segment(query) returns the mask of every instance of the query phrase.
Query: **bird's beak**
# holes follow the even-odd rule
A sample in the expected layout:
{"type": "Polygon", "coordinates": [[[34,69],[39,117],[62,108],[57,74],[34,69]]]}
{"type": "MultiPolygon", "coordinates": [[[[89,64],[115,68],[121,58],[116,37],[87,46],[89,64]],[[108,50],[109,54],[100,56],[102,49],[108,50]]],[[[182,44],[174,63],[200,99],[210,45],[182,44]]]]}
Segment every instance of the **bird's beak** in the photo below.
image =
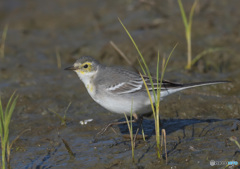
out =
{"type": "Polygon", "coordinates": [[[77,70],[79,68],[72,66],[68,67],[63,70],[77,70]]]}

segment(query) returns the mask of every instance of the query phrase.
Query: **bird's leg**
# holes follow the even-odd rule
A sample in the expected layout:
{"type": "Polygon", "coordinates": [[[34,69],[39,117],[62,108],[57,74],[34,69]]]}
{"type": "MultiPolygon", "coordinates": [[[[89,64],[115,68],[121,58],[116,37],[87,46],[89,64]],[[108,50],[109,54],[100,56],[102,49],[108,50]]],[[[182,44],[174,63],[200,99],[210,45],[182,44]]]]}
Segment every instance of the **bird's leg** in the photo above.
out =
{"type": "Polygon", "coordinates": [[[136,121],[138,121],[138,117],[136,113],[133,113],[132,115],[136,121]]]}
{"type": "MultiPolygon", "coordinates": [[[[103,135],[108,129],[110,127],[114,125],[125,124],[128,122],[126,121],[122,121],[124,122],[118,122],[110,123],[99,132],[97,134],[95,137],[97,137],[99,135],[103,135]]],[[[137,120],[135,119],[131,121],[128,121],[132,123],[134,122],[137,122],[137,120]]]]}
{"type": "Polygon", "coordinates": [[[128,121],[116,122],[110,123],[99,132],[98,132],[94,138],[95,141],[96,139],[99,135],[103,135],[108,129],[114,125],[125,124],[129,122],[130,123],[132,123],[137,122],[138,124],[138,128],[134,137],[134,144],[135,146],[135,142],[138,132],[139,132],[139,128],[141,128],[143,117],[144,116],[140,116],[140,117],[139,119],[136,113],[133,113],[134,120],[131,120],[127,122],[128,121]]]}
{"type": "MultiPolygon", "coordinates": [[[[136,133],[134,137],[134,146],[135,148],[136,139],[140,128],[142,128],[142,126],[143,116],[139,116],[141,117],[137,118],[138,127],[136,133]]],[[[135,115],[137,116],[136,113],[135,115]]],[[[134,114],[133,113],[133,115],[134,115],[134,114]]],[[[134,117],[135,119],[135,116],[134,117]]]]}

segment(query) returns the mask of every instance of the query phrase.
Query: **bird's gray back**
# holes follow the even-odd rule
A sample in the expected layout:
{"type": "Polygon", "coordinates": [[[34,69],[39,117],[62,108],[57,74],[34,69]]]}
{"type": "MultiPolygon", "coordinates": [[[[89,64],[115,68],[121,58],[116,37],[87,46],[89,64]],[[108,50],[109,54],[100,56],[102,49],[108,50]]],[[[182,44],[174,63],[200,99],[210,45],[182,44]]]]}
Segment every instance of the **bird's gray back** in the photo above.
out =
{"type": "Polygon", "coordinates": [[[95,80],[99,85],[104,84],[108,84],[109,86],[114,85],[116,85],[120,83],[127,82],[128,82],[135,79],[141,79],[140,75],[137,73],[126,69],[121,67],[111,67],[103,66],[102,69],[99,70],[98,74],[102,74],[102,76],[97,76],[95,80]]]}

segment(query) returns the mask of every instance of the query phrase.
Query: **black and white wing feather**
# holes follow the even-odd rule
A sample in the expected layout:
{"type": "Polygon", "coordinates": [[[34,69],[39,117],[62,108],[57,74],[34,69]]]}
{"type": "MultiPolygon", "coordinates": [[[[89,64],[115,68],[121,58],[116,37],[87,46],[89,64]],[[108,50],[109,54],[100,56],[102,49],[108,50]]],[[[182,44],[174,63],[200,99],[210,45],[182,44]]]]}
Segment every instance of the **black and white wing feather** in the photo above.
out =
{"type": "MultiPolygon", "coordinates": [[[[104,72],[107,73],[105,74],[111,73],[111,76],[114,80],[114,76],[118,76],[115,79],[115,84],[109,85],[106,90],[111,93],[120,95],[123,94],[128,94],[138,92],[146,92],[146,88],[142,79],[140,75],[134,72],[127,71],[119,68],[114,68],[116,69],[111,69],[111,72],[109,70],[104,72]]],[[[152,78],[153,88],[150,80],[148,76],[143,76],[144,80],[146,83],[149,91],[152,92],[152,90],[156,90],[161,86],[161,92],[169,94],[186,89],[201,86],[210,85],[229,82],[230,81],[220,81],[200,82],[184,84],[172,82],[165,80],[163,80],[161,85],[160,84],[160,80],[156,81],[158,80],[156,78],[152,78]]],[[[111,81],[113,79],[107,79],[107,81],[111,81]]],[[[110,74],[109,76],[104,76],[110,78],[110,74]]]]}
{"type": "MultiPolygon", "coordinates": [[[[146,91],[146,89],[143,81],[141,77],[140,76],[137,78],[133,79],[126,82],[119,83],[115,85],[113,85],[107,88],[108,91],[113,93],[116,94],[124,94],[133,93],[141,91],[146,91]]],[[[180,84],[171,82],[164,80],[163,79],[161,87],[161,91],[165,91],[170,89],[182,87],[184,85],[180,84]]],[[[148,90],[151,91],[153,90],[150,80],[147,76],[145,76],[143,77],[148,87],[148,90]]],[[[154,90],[157,90],[157,87],[160,87],[160,80],[158,83],[156,79],[152,79],[153,83],[154,90]]]]}

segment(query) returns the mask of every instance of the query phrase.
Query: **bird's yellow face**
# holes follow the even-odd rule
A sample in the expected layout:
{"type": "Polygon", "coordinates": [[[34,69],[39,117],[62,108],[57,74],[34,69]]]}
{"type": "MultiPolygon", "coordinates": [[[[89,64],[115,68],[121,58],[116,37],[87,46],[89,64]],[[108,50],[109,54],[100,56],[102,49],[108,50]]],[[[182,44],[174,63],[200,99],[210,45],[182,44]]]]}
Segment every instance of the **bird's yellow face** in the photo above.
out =
{"type": "Polygon", "coordinates": [[[97,66],[92,63],[93,62],[85,61],[87,62],[80,63],[76,63],[74,64],[75,70],[74,70],[85,85],[90,95],[95,93],[95,88],[92,83],[92,80],[97,71],[96,67],[97,66]]]}
{"type": "Polygon", "coordinates": [[[94,71],[93,67],[92,62],[83,62],[85,63],[80,63],[79,65],[79,63],[76,65],[73,66],[77,68],[75,71],[78,73],[83,74],[87,73],[92,72],[94,71]]]}
{"type": "Polygon", "coordinates": [[[84,83],[87,86],[90,82],[91,84],[91,81],[96,74],[98,69],[97,65],[90,61],[86,61],[82,62],[78,62],[74,63],[75,64],[71,67],[67,69],[69,69],[75,71],[79,77],[84,83]]]}
{"type": "Polygon", "coordinates": [[[80,78],[85,85],[86,87],[89,91],[90,92],[94,91],[92,84],[95,77],[98,71],[99,65],[95,60],[89,57],[82,57],[76,61],[72,66],[65,68],[65,70],[71,70],[77,73],[78,77],[80,78]]]}

